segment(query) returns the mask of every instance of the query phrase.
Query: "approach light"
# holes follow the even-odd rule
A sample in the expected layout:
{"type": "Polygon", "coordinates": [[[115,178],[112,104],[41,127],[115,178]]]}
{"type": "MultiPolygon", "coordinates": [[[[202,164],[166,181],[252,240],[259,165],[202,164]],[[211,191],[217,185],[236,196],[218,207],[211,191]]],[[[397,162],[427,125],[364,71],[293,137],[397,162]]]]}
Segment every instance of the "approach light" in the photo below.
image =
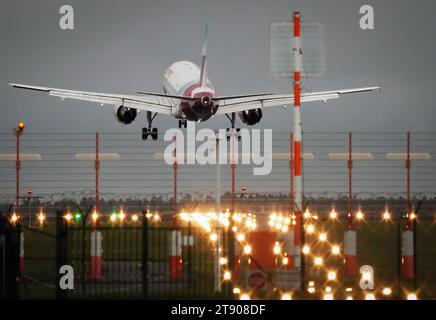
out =
{"type": "Polygon", "coordinates": [[[244,246],[243,250],[244,254],[249,255],[251,254],[252,250],[251,246],[247,244],[247,245],[244,246]]]}
{"type": "Polygon", "coordinates": [[[110,216],[110,220],[111,222],[115,222],[117,219],[117,213],[113,212],[110,216]]]}
{"type": "Polygon", "coordinates": [[[310,253],[310,247],[308,245],[304,245],[302,249],[302,253],[306,255],[310,253]]]}
{"type": "Polygon", "coordinates": [[[292,295],[289,293],[283,293],[281,296],[281,300],[292,300],[292,295]]]}
{"type": "Polygon", "coordinates": [[[416,294],[414,293],[409,293],[407,296],[407,300],[418,300],[418,298],[416,294]]]}
{"type": "Polygon", "coordinates": [[[327,279],[330,281],[332,281],[336,280],[337,276],[336,272],[334,271],[329,271],[327,275],[327,279]]]}
{"type": "Polygon", "coordinates": [[[216,241],[218,238],[217,234],[215,233],[211,233],[209,237],[211,241],[216,241]]]}
{"type": "Polygon", "coordinates": [[[331,251],[333,256],[334,255],[339,255],[340,253],[340,246],[338,245],[333,245],[331,251]]]}
{"type": "Polygon", "coordinates": [[[19,218],[19,216],[14,212],[11,217],[10,220],[10,221],[12,224],[16,224],[18,222],[19,218]]]}
{"type": "Polygon", "coordinates": [[[80,212],[76,212],[78,213],[75,213],[74,218],[75,222],[80,222],[82,219],[82,214],[80,212]]]}
{"type": "Polygon", "coordinates": [[[138,220],[139,219],[137,214],[134,214],[134,216],[133,214],[131,218],[132,222],[137,222],[138,220]]]}
{"type": "Polygon", "coordinates": [[[327,234],[323,232],[324,233],[320,233],[319,236],[319,241],[323,242],[327,240],[327,234]]]}
{"type": "Polygon", "coordinates": [[[273,251],[275,255],[279,255],[281,253],[281,249],[280,245],[278,241],[276,241],[273,248],[273,251]]]}
{"type": "Polygon", "coordinates": [[[364,214],[359,208],[359,210],[356,214],[356,218],[359,222],[360,221],[364,219],[364,214]]]}
{"type": "Polygon", "coordinates": [[[382,295],[388,296],[392,294],[392,289],[388,287],[385,287],[382,292],[384,294],[382,295]]]}
{"type": "Polygon", "coordinates": [[[64,215],[64,219],[68,222],[66,223],[70,223],[72,221],[73,217],[71,213],[68,213],[64,215]]]}
{"type": "Polygon", "coordinates": [[[99,215],[98,215],[97,211],[94,210],[91,216],[92,219],[94,223],[96,223],[98,219],[99,215]]]}
{"type": "Polygon", "coordinates": [[[315,257],[314,260],[314,264],[317,266],[322,266],[323,264],[323,258],[321,257],[315,257]]]}
{"type": "Polygon", "coordinates": [[[385,221],[389,221],[391,219],[391,215],[389,211],[386,210],[383,214],[383,220],[385,221]]]}
{"type": "Polygon", "coordinates": [[[365,296],[365,300],[376,300],[375,295],[372,293],[367,293],[365,296]]]}
{"type": "Polygon", "coordinates": [[[332,209],[332,212],[331,210],[329,217],[330,215],[330,219],[334,220],[337,219],[338,215],[336,211],[334,210],[336,209],[332,209]]]}
{"type": "Polygon", "coordinates": [[[242,233],[238,233],[236,237],[237,239],[237,241],[241,242],[245,241],[245,235],[242,233]]]}
{"type": "Polygon", "coordinates": [[[315,229],[314,225],[310,224],[306,226],[306,232],[309,234],[313,234],[315,230],[315,229]]]}
{"type": "Polygon", "coordinates": [[[225,271],[223,275],[223,277],[224,281],[228,281],[231,280],[231,272],[229,271],[225,271]]]}
{"type": "Polygon", "coordinates": [[[240,299],[241,300],[250,300],[250,298],[249,294],[245,293],[243,294],[241,294],[240,299]]]}

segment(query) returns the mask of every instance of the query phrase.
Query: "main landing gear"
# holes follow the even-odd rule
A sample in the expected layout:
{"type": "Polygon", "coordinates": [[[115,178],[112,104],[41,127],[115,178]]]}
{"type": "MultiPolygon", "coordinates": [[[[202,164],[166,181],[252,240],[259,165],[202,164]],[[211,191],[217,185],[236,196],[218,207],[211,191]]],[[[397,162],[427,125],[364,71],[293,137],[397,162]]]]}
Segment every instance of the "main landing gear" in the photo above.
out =
{"type": "Polygon", "coordinates": [[[158,138],[158,129],[153,127],[152,129],[152,122],[157,115],[157,113],[156,112],[153,116],[152,113],[153,112],[147,111],[147,117],[148,127],[143,127],[142,130],[142,140],[147,140],[149,136],[153,139],[151,140],[157,140],[158,138]]]}
{"type": "Polygon", "coordinates": [[[230,121],[231,123],[231,128],[226,128],[227,132],[226,137],[227,135],[227,141],[230,141],[231,135],[234,134],[237,138],[238,141],[241,141],[240,128],[236,128],[235,130],[235,122],[236,116],[235,118],[235,113],[233,112],[230,117],[227,113],[226,116],[230,121]]]}

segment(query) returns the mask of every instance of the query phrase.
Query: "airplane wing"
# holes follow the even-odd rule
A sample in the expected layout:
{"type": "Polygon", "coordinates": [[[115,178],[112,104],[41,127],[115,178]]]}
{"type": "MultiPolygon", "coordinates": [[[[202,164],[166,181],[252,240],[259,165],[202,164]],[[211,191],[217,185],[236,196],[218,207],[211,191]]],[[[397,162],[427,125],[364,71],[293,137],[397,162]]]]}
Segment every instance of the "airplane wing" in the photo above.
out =
{"type": "MultiPolygon", "coordinates": [[[[261,108],[277,106],[290,105],[294,105],[294,95],[282,95],[272,94],[268,95],[254,97],[254,96],[239,98],[233,98],[222,100],[219,108],[216,114],[225,114],[261,108]]],[[[339,90],[318,92],[304,93],[301,94],[301,103],[320,101],[325,102],[332,99],[337,99],[342,95],[361,92],[367,92],[380,90],[380,87],[366,87],[362,88],[346,89],[339,90]]]]}
{"type": "Polygon", "coordinates": [[[10,85],[16,88],[45,92],[52,96],[59,97],[62,99],[71,99],[94,102],[105,105],[123,106],[136,109],[171,115],[172,106],[169,97],[157,96],[147,96],[125,95],[104,93],[81,91],[70,90],[46,87],[27,85],[14,83],[10,83],[10,85]]]}

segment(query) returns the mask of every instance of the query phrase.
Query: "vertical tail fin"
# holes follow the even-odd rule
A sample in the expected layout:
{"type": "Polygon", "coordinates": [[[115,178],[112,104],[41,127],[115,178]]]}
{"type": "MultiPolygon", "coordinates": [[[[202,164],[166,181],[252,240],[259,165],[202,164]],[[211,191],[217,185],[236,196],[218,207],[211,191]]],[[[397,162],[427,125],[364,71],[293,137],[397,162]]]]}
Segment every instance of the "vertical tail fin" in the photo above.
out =
{"type": "Polygon", "coordinates": [[[205,22],[204,31],[203,43],[201,59],[200,79],[199,82],[200,86],[205,86],[206,82],[206,60],[207,52],[208,32],[208,22],[205,22]]]}

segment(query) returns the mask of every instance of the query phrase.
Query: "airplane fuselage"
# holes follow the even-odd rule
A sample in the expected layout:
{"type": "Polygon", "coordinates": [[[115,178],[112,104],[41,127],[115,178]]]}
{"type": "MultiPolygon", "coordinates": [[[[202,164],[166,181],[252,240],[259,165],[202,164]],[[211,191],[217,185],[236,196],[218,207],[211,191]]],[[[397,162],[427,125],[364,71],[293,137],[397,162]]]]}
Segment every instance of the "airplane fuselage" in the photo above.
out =
{"type": "Polygon", "coordinates": [[[184,96],[191,98],[197,98],[194,100],[190,99],[186,100],[171,99],[174,107],[172,113],[176,118],[199,122],[207,120],[215,114],[219,107],[218,102],[214,102],[215,91],[210,81],[206,77],[205,85],[201,86],[199,81],[200,75],[200,68],[194,63],[187,61],[179,61],[174,63],[165,71],[163,85],[163,90],[165,94],[184,96]]]}

